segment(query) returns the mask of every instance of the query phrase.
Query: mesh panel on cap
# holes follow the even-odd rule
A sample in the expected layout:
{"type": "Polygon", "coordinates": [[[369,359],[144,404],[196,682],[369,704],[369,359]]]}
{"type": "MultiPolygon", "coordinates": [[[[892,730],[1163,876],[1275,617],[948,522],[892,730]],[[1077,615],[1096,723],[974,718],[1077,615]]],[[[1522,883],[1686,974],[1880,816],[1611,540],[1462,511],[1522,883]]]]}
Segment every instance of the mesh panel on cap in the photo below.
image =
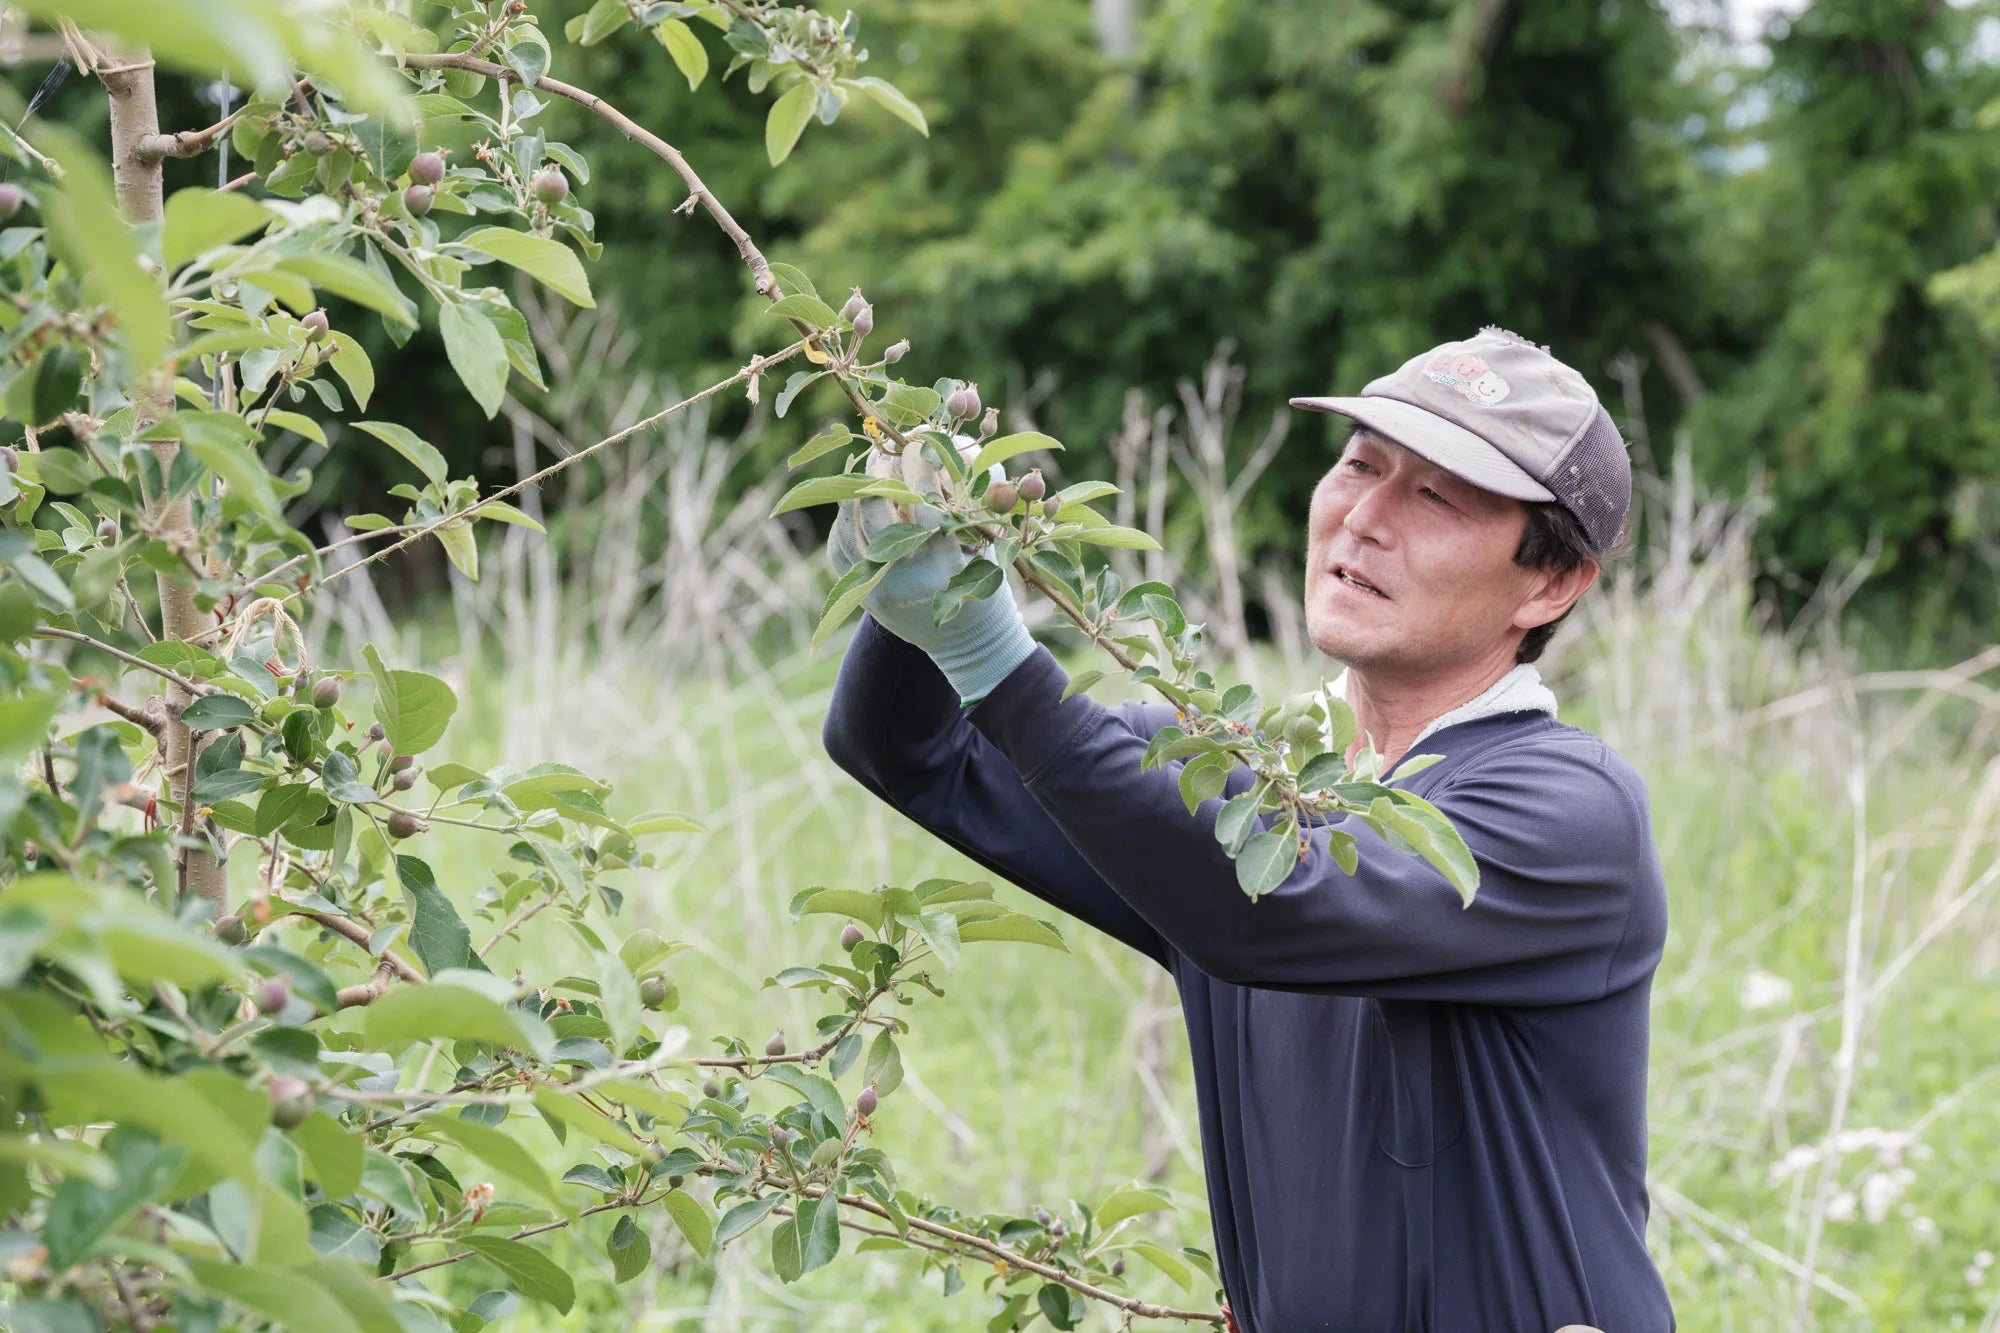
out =
{"type": "Polygon", "coordinates": [[[1631,499],[1631,473],[1624,443],[1608,412],[1600,405],[1570,448],[1557,458],[1541,481],[1581,521],[1595,553],[1601,557],[1613,546],[1625,521],[1631,499]]]}

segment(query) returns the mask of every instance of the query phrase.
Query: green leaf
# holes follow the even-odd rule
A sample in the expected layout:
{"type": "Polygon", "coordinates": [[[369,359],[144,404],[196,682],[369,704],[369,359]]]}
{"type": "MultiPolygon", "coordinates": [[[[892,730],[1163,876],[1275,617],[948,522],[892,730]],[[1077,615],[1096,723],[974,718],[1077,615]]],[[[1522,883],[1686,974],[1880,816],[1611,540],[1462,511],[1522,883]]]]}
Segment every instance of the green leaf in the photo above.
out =
{"type": "Polygon", "coordinates": [[[785,1198],[782,1194],[773,1193],[734,1206],[722,1216],[715,1233],[715,1244],[725,1244],[752,1229],[768,1215],[785,1198]]]}
{"type": "Polygon", "coordinates": [[[1255,823],[1261,804],[1260,789],[1253,788],[1225,801],[1218,812],[1214,831],[1216,839],[1233,855],[1239,852],[1255,823]]]}
{"type": "Polygon", "coordinates": [[[900,1085],[904,1073],[900,1057],[900,1050],[891,1032],[885,1029],[871,1041],[863,1075],[863,1084],[874,1086],[879,1096],[886,1096],[900,1085]]]}
{"type": "Polygon", "coordinates": [[[811,649],[817,649],[841,626],[877,587],[893,566],[886,564],[875,564],[865,560],[851,567],[829,591],[829,599],[811,639],[811,649]]]}
{"type": "Polygon", "coordinates": [[[475,1157],[485,1166],[516,1180],[559,1209],[568,1207],[557,1186],[536,1154],[506,1131],[459,1115],[439,1112],[424,1118],[417,1127],[423,1135],[455,1145],[475,1157]]]}
{"type": "Polygon", "coordinates": [[[1109,524],[1088,528],[1076,534],[1076,540],[1088,544],[1128,549],[1149,550],[1159,550],[1163,549],[1155,539],[1146,533],[1137,529],[1109,524]]]}
{"type": "Polygon", "coordinates": [[[1189,1266],[1178,1257],[1151,1243],[1142,1242],[1133,1246],[1133,1250],[1154,1267],[1186,1291],[1193,1291],[1193,1274],[1189,1266]]]}
{"type": "Polygon", "coordinates": [[[364,1168],[365,1146],[360,1136],[349,1132],[323,1110],[315,1110],[305,1122],[290,1131],[292,1140],[303,1153],[309,1174],[319,1183],[322,1191],[329,1198],[343,1198],[360,1188],[364,1168]]]}
{"type": "Polygon", "coordinates": [[[977,476],[993,465],[1022,453],[1038,449],[1061,451],[1063,447],[1060,442],[1043,433],[1030,431],[1000,436],[987,443],[976,456],[969,468],[969,474],[977,476]]]}
{"type": "Polygon", "coordinates": [[[578,306],[589,308],[595,305],[582,264],[574,253],[558,241],[505,227],[490,226],[473,230],[455,239],[454,246],[489,256],[526,273],[578,306]]]}
{"type": "Polygon", "coordinates": [[[489,520],[526,527],[538,533],[545,533],[546,529],[539,521],[505,501],[487,500],[481,504],[477,512],[479,516],[489,520]]]}
{"type": "Polygon", "coordinates": [[[773,1065],[764,1076],[768,1080],[790,1087],[804,1097],[816,1112],[825,1117],[836,1130],[844,1129],[846,1122],[846,1108],[838,1088],[823,1076],[812,1073],[795,1063],[773,1065]]]}
{"type": "Polygon", "coordinates": [[[1462,838],[1443,813],[1419,797],[1398,790],[1394,800],[1378,797],[1368,810],[1370,820],[1386,826],[1409,842],[1427,862],[1442,873],[1460,895],[1464,906],[1469,906],[1476,894],[1480,876],[1478,865],[1462,838]]]}
{"type": "Polygon", "coordinates": [[[778,279],[782,291],[788,294],[797,293],[818,297],[817,289],[805,272],[795,266],[777,261],[770,261],[768,266],[773,276],[778,279]]]}
{"type": "Polygon", "coordinates": [[[419,469],[431,482],[441,485],[448,479],[448,468],[442,454],[434,447],[400,424],[386,421],[356,421],[351,424],[388,444],[419,469]]]}
{"type": "Polygon", "coordinates": [[[817,435],[787,458],[787,469],[794,469],[845,445],[855,438],[850,430],[843,425],[831,427],[817,435]]]}
{"type": "Polygon", "coordinates": [[[690,816],[668,812],[642,816],[627,825],[627,831],[635,837],[659,833],[682,832],[702,833],[708,831],[705,825],[690,816]]]}
{"type": "Polygon", "coordinates": [[[1065,700],[1077,693],[1087,691],[1089,687],[1105,677],[1106,671],[1091,669],[1080,672],[1071,678],[1062,693],[1059,700],[1065,700]]]}
{"type": "Polygon", "coordinates": [[[187,412],[167,417],[142,434],[141,439],[180,439],[188,450],[225,481],[231,491],[267,517],[282,522],[282,507],[273,488],[267,468],[249,446],[254,437],[248,422],[234,414],[218,412],[187,412]]]}
{"type": "Polygon", "coordinates": [[[708,53],[699,39],[683,21],[671,18],[662,21],[654,30],[656,38],[663,44],[678,68],[687,79],[691,91],[697,89],[707,74],[709,67],[708,53]]]}
{"type": "Polygon", "coordinates": [[[497,327],[477,307],[465,302],[447,302],[441,306],[439,322],[449,361],[475,401],[490,419],[496,415],[505,397],[509,367],[506,350],[497,327]]]}
{"type": "Polygon", "coordinates": [[[849,917],[865,922],[872,928],[879,929],[883,923],[884,906],[881,898],[876,894],[860,890],[844,889],[819,889],[807,891],[794,899],[791,908],[794,921],[808,914],[829,914],[849,917]]]}
{"type": "Polygon", "coordinates": [[[349,804],[370,804],[380,799],[377,791],[360,781],[354,759],[342,750],[329,751],[322,764],[321,779],[328,796],[334,800],[349,804]]]}
{"type": "Polygon", "coordinates": [[[1125,1186],[1116,1190],[1101,1203],[1096,1214],[1096,1222],[1100,1231],[1107,1230],[1121,1221],[1147,1212],[1172,1209],[1172,1204],[1160,1191],[1138,1186],[1125,1186]]]}
{"type": "Polygon", "coordinates": [[[297,1269],[268,1265],[225,1263],[191,1258],[186,1262],[196,1284],[284,1328],[303,1333],[363,1333],[362,1327],[341,1304],[328,1298],[324,1290],[305,1278],[297,1269]]]}
{"type": "Polygon", "coordinates": [[[1000,591],[1005,584],[1005,571],[991,560],[974,558],[961,568],[932,599],[933,622],[940,627],[958,616],[966,601],[984,599],[1000,591]]]}
{"type": "Polygon", "coordinates": [[[165,203],[161,245],[164,266],[170,271],[213,248],[242,239],[269,224],[275,216],[257,201],[240,193],[226,193],[199,187],[177,190],[165,203]]]}
{"type": "Polygon", "coordinates": [[[502,1271],[510,1282],[524,1295],[552,1306],[566,1315],[575,1301],[574,1285],[568,1273],[544,1253],[520,1241],[497,1237],[487,1237],[474,1234],[454,1241],[474,1250],[502,1271]]]}
{"type": "Polygon", "coordinates": [[[872,561],[887,563],[912,553],[939,533],[937,529],[916,523],[899,522],[884,528],[872,538],[865,557],[872,561]]]}
{"type": "Polygon", "coordinates": [[[928,138],[927,122],[921,109],[897,88],[879,77],[868,76],[846,82],[859,88],[873,100],[928,138]]]}
{"type": "Polygon", "coordinates": [[[1298,790],[1302,793],[1319,791],[1342,781],[1349,773],[1343,751],[1332,751],[1315,755],[1300,768],[1297,781],[1298,790]]]}
{"type": "Polygon", "coordinates": [[[836,324],[840,321],[837,312],[815,296],[798,293],[783,298],[769,307],[769,313],[780,318],[799,320],[815,328],[825,328],[836,324]]]}
{"type": "Polygon", "coordinates": [[[422,672],[386,669],[372,644],[363,648],[376,684],[375,713],[383,725],[389,743],[397,754],[420,754],[440,742],[456,709],[456,697],[445,682],[422,672]]]}
{"type": "Polygon", "coordinates": [[[205,731],[216,730],[248,724],[256,719],[257,714],[248,701],[232,694],[218,692],[198,698],[183,711],[182,720],[192,729],[205,731]]]}
{"type": "Polygon", "coordinates": [[[1061,1333],[1066,1333],[1076,1327],[1079,1314],[1073,1294],[1065,1287],[1058,1283],[1046,1282],[1037,1290],[1036,1299],[1037,1307],[1053,1328],[1061,1333]]]}
{"type": "Polygon", "coordinates": [[[330,359],[333,369],[347,386],[357,408],[365,410],[374,388],[375,378],[372,363],[359,342],[347,334],[337,331],[329,331],[328,337],[332,347],[330,359]]]}
{"type": "Polygon", "coordinates": [[[427,974],[474,965],[470,931],[450,900],[438,886],[430,866],[418,857],[397,854],[395,860],[398,878],[415,903],[409,940],[427,974]]]}
{"type": "Polygon", "coordinates": [[[775,100],[767,116],[765,134],[767,153],[771,166],[777,167],[789,156],[813,114],[817,99],[817,89],[808,82],[796,85],[775,100]]]}
{"type": "Polygon", "coordinates": [[[918,914],[914,929],[928,943],[940,962],[948,970],[954,970],[959,959],[961,941],[957,918],[948,911],[925,910],[918,914]]]}
{"type": "Polygon", "coordinates": [[[696,1253],[705,1258],[712,1252],[716,1240],[715,1221],[699,1200],[683,1190],[673,1190],[662,1200],[666,1210],[696,1253]]]}
{"type": "Polygon", "coordinates": [[[597,958],[596,977],[603,1016],[610,1029],[614,1050],[624,1052],[644,1033],[642,1010],[637,984],[632,973],[618,956],[606,953],[597,958]]]}
{"type": "Polygon", "coordinates": [[[547,1026],[537,1017],[508,1002],[512,988],[490,973],[448,969],[433,976],[428,986],[398,985],[368,1006],[362,1028],[369,1045],[394,1052],[418,1041],[440,1039],[481,1041],[523,1049],[545,1059],[553,1051],[554,1037],[547,1026]]]}
{"type": "Polygon", "coordinates": [[[835,1194],[828,1193],[813,1201],[801,1201],[797,1220],[802,1239],[801,1274],[823,1267],[837,1257],[840,1248],[839,1203],[835,1194]]]}
{"type": "Polygon", "coordinates": [[[1225,750],[1203,755],[1190,760],[1183,766],[1179,779],[1180,793],[1190,815],[1195,814],[1201,802],[1219,796],[1236,765],[1236,758],[1225,750]]]}
{"type": "Polygon", "coordinates": [[[797,1280],[802,1273],[802,1248],[797,1216],[781,1219],[771,1234],[771,1259],[773,1270],[782,1282],[789,1283],[797,1280]]]}
{"type": "MultiPolygon", "coordinates": [[[[125,223],[110,172],[100,157],[79,137],[65,128],[44,123],[39,133],[43,149],[63,166],[63,179],[42,186],[47,240],[81,282],[87,298],[113,307],[125,355],[124,375],[134,380],[155,365],[171,341],[169,314],[158,280],[141,267],[136,233],[125,223]]],[[[89,25],[91,17],[64,4],[59,11],[89,25]]]]}
{"type": "Polygon", "coordinates": [[[1068,953],[1067,946],[1059,930],[1053,924],[1021,914],[1015,913],[994,918],[961,921],[957,930],[961,943],[996,941],[1030,943],[1068,953]]]}
{"type": "Polygon", "coordinates": [[[835,476],[814,478],[798,483],[788,490],[771,512],[771,517],[802,508],[854,498],[877,480],[862,474],[843,474],[835,476]]]}
{"type": "Polygon", "coordinates": [[[279,262],[278,268],[304,278],[317,288],[378,312],[391,322],[413,328],[419,323],[415,306],[386,273],[351,257],[329,251],[315,251],[287,256],[279,262]]]}
{"type": "Polygon", "coordinates": [[[620,1216],[607,1242],[607,1256],[613,1261],[614,1283],[624,1283],[644,1272],[650,1263],[652,1252],[651,1240],[647,1233],[636,1226],[629,1213],[620,1216]]]}
{"type": "Polygon", "coordinates": [[[1279,827],[1250,837],[1235,860],[1239,885],[1253,900],[1278,887],[1288,877],[1296,863],[1297,843],[1290,820],[1284,820],[1279,827]]]}
{"type": "Polygon", "coordinates": [[[207,937],[148,911],[132,911],[95,925],[91,932],[118,975],[140,986],[163,980],[190,991],[213,985],[236,982],[244,976],[244,968],[237,956],[207,937]]]}

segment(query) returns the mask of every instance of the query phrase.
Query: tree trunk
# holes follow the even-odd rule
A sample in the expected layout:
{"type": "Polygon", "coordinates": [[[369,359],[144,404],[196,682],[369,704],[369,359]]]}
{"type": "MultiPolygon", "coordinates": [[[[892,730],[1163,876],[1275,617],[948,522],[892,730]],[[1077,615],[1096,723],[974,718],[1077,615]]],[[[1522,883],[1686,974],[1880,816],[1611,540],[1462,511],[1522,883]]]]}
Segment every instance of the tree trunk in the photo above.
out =
{"type": "MultiPolygon", "coordinates": [[[[131,224],[159,223],[163,216],[163,161],[140,154],[138,145],[159,131],[153,64],[148,50],[107,52],[108,64],[98,72],[109,98],[112,171],[121,208],[131,224]]],[[[162,737],[166,770],[173,795],[181,808],[180,830],[185,836],[194,833],[194,809],[189,797],[198,747],[179,715],[193,698],[177,686],[168,685],[168,723],[162,737]]],[[[192,640],[208,628],[193,600],[193,585],[186,572],[157,576],[164,639],[192,640]]],[[[179,851],[180,896],[192,892],[215,905],[218,914],[226,909],[226,883],[223,871],[207,847],[179,851]]],[[[152,521],[164,539],[192,553],[196,550],[191,501],[183,498],[156,510],[152,521]]],[[[134,386],[135,430],[142,430],[172,409],[172,395],[155,376],[134,386]]],[[[176,441],[162,441],[150,445],[165,477],[180,447],[176,441]]]]}

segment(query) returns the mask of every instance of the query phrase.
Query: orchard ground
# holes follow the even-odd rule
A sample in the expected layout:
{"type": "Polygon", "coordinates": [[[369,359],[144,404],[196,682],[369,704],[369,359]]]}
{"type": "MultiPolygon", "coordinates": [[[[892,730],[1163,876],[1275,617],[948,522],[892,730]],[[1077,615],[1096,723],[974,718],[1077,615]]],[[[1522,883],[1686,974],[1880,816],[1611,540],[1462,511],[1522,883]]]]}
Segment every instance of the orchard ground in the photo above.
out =
{"type": "MultiPolygon", "coordinates": [[[[1656,983],[1652,1089],[1653,1238],[1685,1330],[1992,1328],[2000,1325],[2000,1189],[1990,1165],[2000,1158],[2000,911],[1995,854],[2000,768],[1993,697],[1961,674],[1862,675],[1844,666],[1828,620],[1784,636],[1753,611],[1739,531],[1699,553],[1665,540],[1646,570],[1610,580],[1553,648],[1548,666],[1567,718],[1600,731],[1646,775],[1672,897],[1673,934],[1656,983]]],[[[827,761],[817,739],[844,636],[819,650],[719,676],[666,677],[606,641],[586,678],[549,676],[490,648],[477,671],[456,653],[432,664],[464,692],[452,752],[473,765],[526,756],[574,760],[615,782],[618,806],[686,809],[719,831],[687,839],[665,869],[631,878],[631,923],[691,942],[674,979],[718,1028],[757,1038],[810,1016],[787,992],[746,982],[835,949],[836,918],[789,919],[786,903],[799,889],[978,874],[978,868],[880,804],[827,761]]],[[[906,1082],[880,1109],[909,1183],[943,1201],[1026,1211],[1140,1178],[1185,1194],[1185,1208],[1151,1219],[1163,1244],[1209,1247],[1188,1063],[1175,999],[1163,973],[1077,923],[1062,922],[1073,953],[969,950],[943,1001],[907,1009],[906,1082]]],[[[910,1257],[868,1254],[783,1288],[765,1272],[761,1247],[702,1263],[656,1215],[654,1269],[622,1288],[578,1262],[579,1304],[567,1321],[523,1307],[516,1328],[936,1330],[979,1328],[990,1308],[974,1271],[953,1299],[919,1289],[910,1257]]],[[[575,943],[554,923],[495,949],[495,970],[558,975],[575,943]]],[[[1316,681],[1312,663],[1262,646],[1241,671],[1272,696],[1316,681]]],[[[446,884],[467,907],[485,851],[431,834],[446,884]]],[[[1138,1291],[1179,1305],[1206,1302],[1149,1273],[1138,1291]]],[[[1044,916],[1057,915],[1008,885],[1001,899],[1044,916]]],[[[1085,1328],[1117,1326],[1095,1309],[1085,1328]]]]}

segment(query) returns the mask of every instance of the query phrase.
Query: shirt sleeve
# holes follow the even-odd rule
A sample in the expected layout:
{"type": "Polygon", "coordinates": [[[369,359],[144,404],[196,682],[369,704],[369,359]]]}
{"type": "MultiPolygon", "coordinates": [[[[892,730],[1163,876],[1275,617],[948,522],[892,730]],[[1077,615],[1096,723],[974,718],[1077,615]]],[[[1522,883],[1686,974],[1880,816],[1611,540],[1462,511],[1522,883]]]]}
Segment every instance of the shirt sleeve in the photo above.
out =
{"type": "Polygon", "coordinates": [[[1238,886],[1235,866],[1212,832],[1221,800],[1251,787],[1252,773],[1240,765],[1219,797],[1205,802],[1190,817],[1178,788],[1179,762],[1141,771],[1146,742],[1084,694],[1059,699],[1068,677],[1044,647],[969,712],[969,720],[1009,760],[1040,807],[1111,888],[1192,964],[1219,981],[1262,988],[1535,1006],[1594,1000],[1645,973],[1646,960],[1624,946],[1636,887],[1659,873],[1641,800],[1606,762],[1607,750],[1593,737],[1500,745],[1460,766],[1443,766],[1428,797],[1459,829],[1481,869],[1480,889],[1470,907],[1428,862],[1390,847],[1356,818],[1314,828],[1307,855],[1276,890],[1253,902],[1238,886]],[[1359,867],[1349,876],[1326,851],[1329,827],[1357,837],[1359,867]]]}
{"type": "MultiPolygon", "coordinates": [[[[1069,841],[1003,755],[971,725],[959,697],[929,658],[864,615],[843,659],[821,736],[828,755],[873,794],[981,865],[1059,909],[1167,966],[1167,949],[1157,931],[1113,890],[1069,841]]],[[[1173,715],[1170,708],[1134,704],[1103,712],[1105,726],[1122,731],[1141,746],[1173,715]]]]}

